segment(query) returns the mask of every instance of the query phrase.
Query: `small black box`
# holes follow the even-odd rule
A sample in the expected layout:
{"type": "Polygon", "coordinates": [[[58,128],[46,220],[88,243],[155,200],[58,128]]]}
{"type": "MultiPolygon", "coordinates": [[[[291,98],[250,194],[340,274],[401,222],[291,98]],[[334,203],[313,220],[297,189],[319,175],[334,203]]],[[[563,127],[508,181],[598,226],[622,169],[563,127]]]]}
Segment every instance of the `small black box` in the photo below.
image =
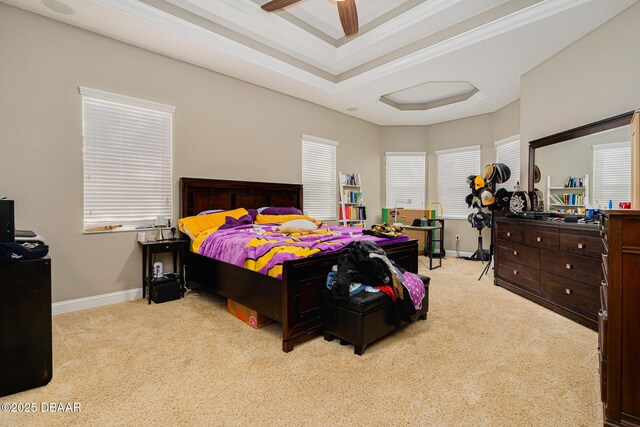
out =
{"type": "Polygon", "coordinates": [[[15,241],[15,234],[14,211],[14,200],[0,200],[0,243],[11,243],[15,241]]]}
{"type": "Polygon", "coordinates": [[[159,279],[155,279],[152,286],[151,299],[156,303],[161,303],[175,300],[181,298],[181,283],[174,278],[163,278],[159,279]]]}

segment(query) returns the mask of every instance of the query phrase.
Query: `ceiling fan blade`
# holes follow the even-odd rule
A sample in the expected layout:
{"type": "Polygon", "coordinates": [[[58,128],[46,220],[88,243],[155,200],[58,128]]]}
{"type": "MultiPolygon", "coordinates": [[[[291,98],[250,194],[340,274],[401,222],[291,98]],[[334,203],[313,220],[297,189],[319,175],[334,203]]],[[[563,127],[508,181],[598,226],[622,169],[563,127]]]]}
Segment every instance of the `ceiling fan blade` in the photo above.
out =
{"type": "Polygon", "coordinates": [[[359,29],[357,9],[356,7],[355,0],[346,0],[342,1],[337,2],[340,19],[343,28],[346,36],[351,36],[358,33],[359,29]]]}
{"type": "Polygon", "coordinates": [[[262,9],[268,12],[272,12],[277,11],[284,8],[292,5],[301,1],[302,0],[273,0],[261,6],[262,9]]]}

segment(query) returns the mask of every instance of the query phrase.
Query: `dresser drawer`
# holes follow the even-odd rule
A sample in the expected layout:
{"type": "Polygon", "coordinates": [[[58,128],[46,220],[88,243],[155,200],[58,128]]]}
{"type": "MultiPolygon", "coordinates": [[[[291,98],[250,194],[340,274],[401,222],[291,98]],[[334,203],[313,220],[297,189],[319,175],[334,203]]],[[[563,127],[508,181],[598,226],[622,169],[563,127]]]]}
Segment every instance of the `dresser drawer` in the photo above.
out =
{"type": "Polygon", "coordinates": [[[605,359],[607,358],[607,327],[608,319],[607,315],[600,310],[598,313],[598,331],[599,333],[598,338],[599,350],[605,359]]]}
{"type": "Polygon", "coordinates": [[[603,279],[600,289],[600,296],[601,308],[602,312],[606,315],[608,314],[608,286],[604,280],[603,279]]]}
{"type": "Polygon", "coordinates": [[[593,313],[597,312],[600,308],[600,287],[589,284],[581,283],[583,282],[572,281],[572,296],[581,301],[585,302],[593,313]]]}
{"type": "Polygon", "coordinates": [[[516,243],[499,241],[497,249],[499,261],[504,261],[521,264],[531,267],[539,268],[540,254],[539,249],[516,243]]]}
{"type": "Polygon", "coordinates": [[[539,290],[539,269],[503,260],[502,258],[497,268],[497,277],[516,284],[535,290],[539,290]]]}
{"type": "Polygon", "coordinates": [[[529,226],[524,228],[524,245],[545,249],[558,250],[558,244],[559,236],[557,228],[543,227],[533,226],[529,226]]]}
{"type": "Polygon", "coordinates": [[[523,243],[523,228],[521,223],[501,222],[496,222],[496,238],[499,240],[518,243],[523,243]]]}
{"type": "Polygon", "coordinates": [[[570,279],[589,284],[596,287],[599,286],[602,276],[600,264],[594,259],[566,253],[551,251],[542,251],[540,265],[541,270],[556,274],[570,279]]]}
{"type": "Polygon", "coordinates": [[[543,271],[540,271],[540,291],[557,300],[563,302],[592,314],[595,321],[595,314],[600,308],[600,301],[599,288],[591,286],[560,276],[543,271]]]}
{"type": "Polygon", "coordinates": [[[605,403],[607,402],[606,390],[607,388],[607,362],[606,358],[603,354],[599,354],[599,365],[600,381],[601,401],[605,403]]]}
{"type": "Polygon", "coordinates": [[[597,237],[591,237],[567,234],[562,234],[559,243],[559,247],[560,251],[589,257],[599,259],[604,250],[603,241],[597,237]]]}

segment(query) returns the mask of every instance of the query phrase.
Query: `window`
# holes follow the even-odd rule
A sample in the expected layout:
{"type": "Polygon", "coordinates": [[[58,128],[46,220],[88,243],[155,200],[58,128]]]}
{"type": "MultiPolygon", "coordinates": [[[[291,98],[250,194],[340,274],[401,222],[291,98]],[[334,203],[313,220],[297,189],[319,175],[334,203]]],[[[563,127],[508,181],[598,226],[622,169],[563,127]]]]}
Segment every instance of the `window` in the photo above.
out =
{"type": "Polygon", "coordinates": [[[593,206],[597,208],[608,208],[610,199],[614,208],[617,208],[620,202],[630,200],[631,172],[631,146],[630,142],[622,142],[618,143],[599,144],[593,146],[593,156],[594,160],[593,167],[593,198],[594,202],[593,206]]]}
{"type": "Polygon", "coordinates": [[[422,152],[385,152],[386,174],[386,207],[391,208],[400,207],[418,209],[425,209],[425,159],[426,153],[422,152]]]}
{"type": "Polygon", "coordinates": [[[446,150],[440,150],[436,152],[438,160],[438,200],[442,203],[445,217],[453,219],[466,219],[468,215],[471,211],[465,202],[465,198],[470,192],[469,186],[466,181],[467,176],[478,174],[480,170],[480,145],[446,150]]]}
{"type": "Polygon", "coordinates": [[[108,225],[138,225],[153,224],[157,216],[163,215],[168,220],[172,213],[172,122],[174,107],[111,93],[80,87],[82,98],[83,124],[84,194],[84,228],[108,225]]]}
{"type": "Polygon", "coordinates": [[[503,163],[508,166],[511,172],[511,177],[507,182],[497,185],[497,187],[502,187],[509,191],[514,191],[516,185],[520,180],[520,136],[518,135],[496,142],[496,163],[503,163]]]}
{"type": "Polygon", "coordinates": [[[337,212],[336,201],[337,184],[336,177],[336,150],[338,142],[306,135],[302,135],[302,179],[304,192],[303,201],[305,214],[320,220],[335,220],[337,212]]]}

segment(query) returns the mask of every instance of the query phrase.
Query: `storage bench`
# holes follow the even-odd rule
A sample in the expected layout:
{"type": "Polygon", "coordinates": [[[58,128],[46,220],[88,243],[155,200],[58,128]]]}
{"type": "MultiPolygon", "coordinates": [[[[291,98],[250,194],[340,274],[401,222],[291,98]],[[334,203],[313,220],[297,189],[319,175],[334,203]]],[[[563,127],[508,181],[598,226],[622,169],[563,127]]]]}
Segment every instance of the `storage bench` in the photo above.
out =
{"type": "MultiPolygon", "coordinates": [[[[376,293],[361,292],[347,300],[333,300],[330,291],[326,290],[322,292],[325,299],[323,309],[323,327],[324,339],[328,341],[339,338],[342,345],[353,344],[355,354],[361,355],[365,352],[367,345],[398,329],[394,321],[394,313],[396,309],[390,296],[382,292],[376,293]]],[[[417,319],[426,320],[428,311],[429,283],[430,279],[425,276],[419,275],[425,286],[425,296],[421,309],[411,316],[412,321],[417,319]]],[[[400,327],[409,323],[401,321],[400,327]]]]}

